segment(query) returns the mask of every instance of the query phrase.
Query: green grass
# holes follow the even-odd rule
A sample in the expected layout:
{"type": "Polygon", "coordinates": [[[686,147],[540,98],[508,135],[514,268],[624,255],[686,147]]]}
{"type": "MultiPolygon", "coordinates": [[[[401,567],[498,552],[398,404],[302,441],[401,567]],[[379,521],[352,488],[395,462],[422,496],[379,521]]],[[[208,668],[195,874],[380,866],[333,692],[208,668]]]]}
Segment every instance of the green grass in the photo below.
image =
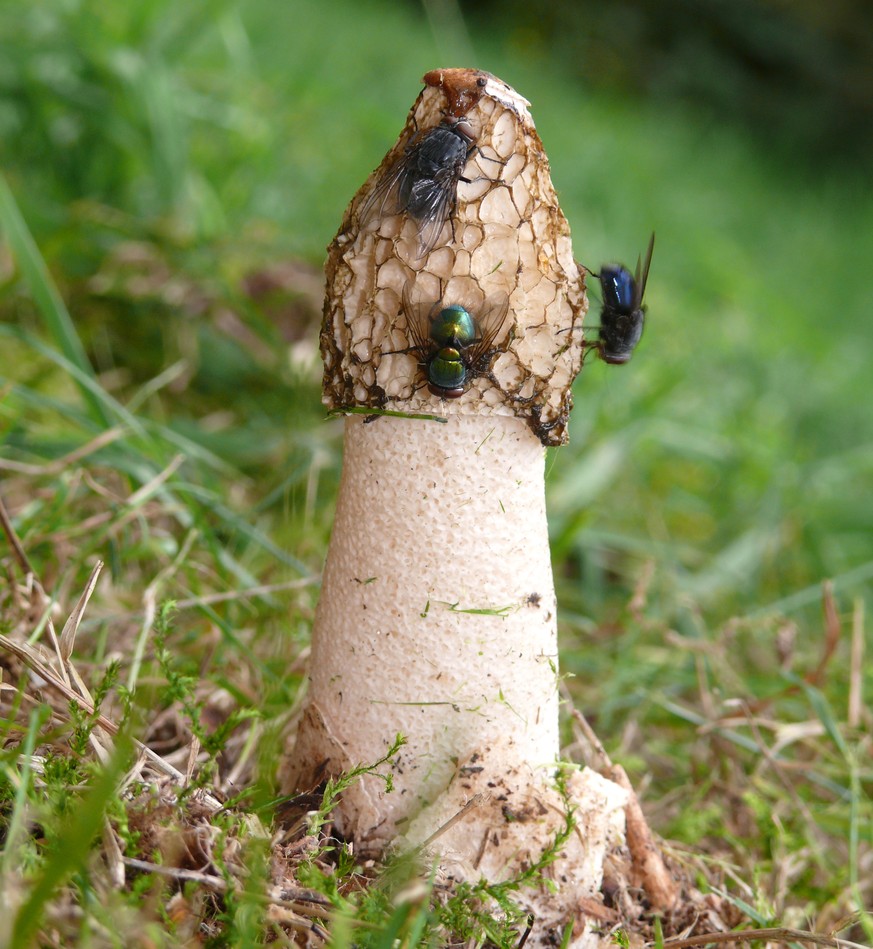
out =
{"type": "MultiPolygon", "coordinates": [[[[730,127],[702,126],[694,111],[587,93],[510,33],[467,36],[449,22],[435,44],[413,7],[251,3],[12,3],[0,9],[0,493],[44,595],[10,547],[1,547],[0,632],[12,642],[39,642],[50,654],[98,559],[106,565],[57,673],[66,668],[71,694],[39,689],[14,653],[2,654],[0,820],[4,939],[55,931],[64,944],[175,945],[204,920],[210,945],[240,945],[314,925],[333,927],[335,943],[431,945],[458,905],[441,911],[426,890],[368,881],[345,853],[317,854],[296,869],[325,902],[288,899],[277,922],[266,903],[277,757],[297,704],[339,473],[341,422],[325,419],[319,400],[320,260],[348,201],[396,137],[423,73],[471,44],[479,66],[494,71],[529,97],[580,260],[593,267],[615,258],[632,264],[655,229],[647,332],[631,365],[616,370],[591,359],[577,382],[570,446],[549,455],[548,497],[568,693],[643,794],[652,823],[678,854],[704,854],[710,875],[753,922],[829,931],[871,903],[870,663],[851,658],[851,629],[864,641],[873,563],[873,511],[866,498],[873,473],[873,421],[868,398],[871,331],[865,274],[873,251],[873,195],[860,174],[803,170],[757,148],[730,127]],[[174,763],[175,775],[153,759],[138,773],[121,751],[115,758],[85,694],[97,693],[105,717],[174,763]],[[203,881],[196,853],[180,861],[168,841],[193,842],[209,826],[216,880],[203,881]],[[190,877],[175,881],[126,860],[184,868],[190,877]],[[239,804],[211,812],[199,786],[239,804]],[[832,611],[823,613],[821,582],[833,580],[832,611]],[[108,792],[126,774],[124,804],[108,792]]],[[[870,942],[870,921],[863,918],[847,937],[870,942]]]]}

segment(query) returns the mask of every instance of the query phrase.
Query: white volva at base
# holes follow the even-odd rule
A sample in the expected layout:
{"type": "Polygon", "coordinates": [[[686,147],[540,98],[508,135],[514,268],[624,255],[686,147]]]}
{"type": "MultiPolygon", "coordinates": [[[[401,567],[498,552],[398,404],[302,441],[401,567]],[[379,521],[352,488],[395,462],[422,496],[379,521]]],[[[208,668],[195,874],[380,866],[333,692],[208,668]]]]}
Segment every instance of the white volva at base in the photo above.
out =
{"type": "MultiPolygon", "coordinates": [[[[366,777],[344,795],[335,819],[360,852],[378,852],[397,838],[423,843],[474,798],[477,803],[431,842],[446,874],[503,880],[537,859],[563,824],[564,801],[553,786],[559,748],[556,609],[545,514],[543,446],[523,422],[513,417],[453,415],[447,424],[382,416],[366,425],[360,417],[347,418],[342,482],[313,638],[311,686],[291,766],[292,778],[325,770],[329,775],[380,759],[398,732],[408,741],[391,763],[395,790],[387,794],[380,779],[366,777]]],[[[625,791],[586,770],[571,775],[569,788],[579,827],[548,875],[560,882],[560,894],[530,894],[540,920],[566,918],[575,898],[599,892],[604,851],[621,837],[625,791]]]]}

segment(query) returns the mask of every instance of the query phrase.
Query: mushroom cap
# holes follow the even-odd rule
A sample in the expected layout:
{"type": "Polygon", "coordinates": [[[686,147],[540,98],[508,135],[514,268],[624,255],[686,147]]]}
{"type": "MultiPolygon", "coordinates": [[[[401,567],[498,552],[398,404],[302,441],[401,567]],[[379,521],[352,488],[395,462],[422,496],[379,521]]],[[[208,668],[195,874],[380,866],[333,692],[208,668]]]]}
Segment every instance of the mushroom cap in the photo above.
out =
{"type": "Polygon", "coordinates": [[[324,403],[333,410],[357,408],[441,416],[453,414],[512,415],[526,419],[544,444],[565,444],[572,383],[581,367],[584,348],[582,321],[587,308],[584,270],[574,260],[569,229],[551,182],[549,164],[524,99],[502,81],[477,69],[431,70],[397,142],[349,204],[339,231],[328,249],[326,298],[320,344],[324,361],[324,403]],[[470,370],[467,390],[449,402],[429,390],[423,368],[432,354],[417,345],[403,299],[406,285],[409,296],[425,306],[461,304],[477,317],[496,294],[509,296],[509,316],[500,342],[470,370]],[[474,138],[460,168],[442,169],[430,150],[423,158],[418,146],[436,129],[451,140],[452,129],[465,142],[471,129],[474,138]],[[427,217],[435,235],[432,247],[426,246],[417,198],[445,197],[445,217],[427,217]]]}

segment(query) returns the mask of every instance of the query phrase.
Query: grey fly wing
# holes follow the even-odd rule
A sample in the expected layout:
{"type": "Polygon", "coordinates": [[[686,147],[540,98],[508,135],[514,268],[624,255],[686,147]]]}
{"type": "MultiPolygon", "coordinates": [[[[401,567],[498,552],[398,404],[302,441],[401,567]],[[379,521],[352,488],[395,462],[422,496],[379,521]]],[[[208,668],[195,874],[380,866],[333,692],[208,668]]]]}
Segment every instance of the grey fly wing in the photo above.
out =
{"type": "Polygon", "coordinates": [[[418,350],[422,356],[426,356],[431,347],[429,336],[430,319],[435,307],[439,305],[439,300],[435,303],[417,302],[413,300],[412,290],[413,280],[407,280],[402,289],[402,308],[406,319],[407,331],[407,340],[411,349],[418,350]]]}
{"type": "MultiPolygon", "coordinates": [[[[415,217],[418,227],[419,247],[417,259],[421,259],[437,246],[444,227],[454,206],[456,189],[456,184],[427,180],[413,184],[413,193],[418,186],[422,189],[424,200],[419,200],[418,206],[423,206],[423,211],[415,217]]],[[[422,198],[422,193],[415,197],[422,198]]]]}
{"type": "Polygon", "coordinates": [[[644,265],[638,259],[635,277],[636,290],[633,309],[638,310],[642,305],[652,257],[655,239],[655,233],[653,232],[650,238],[645,258],[644,265]]]}
{"type": "Polygon", "coordinates": [[[397,159],[390,167],[385,170],[361,206],[358,213],[359,227],[363,228],[373,216],[382,217],[386,214],[395,214],[402,210],[399,196],[408,178],[413,172],[411,163],[414,159],[408,150],[404,155],[397,159]]]}
{"type": "Polygon", "coordinates": [[[488,297],[477,320],[481,337],[470,347],[469,354],[470,364],[474,370],[482,359],[501,347],[505,340],[500,340],[501,346],[496,345],[505,327],[509,306],[509,296],[504,291],[488,297]]]}

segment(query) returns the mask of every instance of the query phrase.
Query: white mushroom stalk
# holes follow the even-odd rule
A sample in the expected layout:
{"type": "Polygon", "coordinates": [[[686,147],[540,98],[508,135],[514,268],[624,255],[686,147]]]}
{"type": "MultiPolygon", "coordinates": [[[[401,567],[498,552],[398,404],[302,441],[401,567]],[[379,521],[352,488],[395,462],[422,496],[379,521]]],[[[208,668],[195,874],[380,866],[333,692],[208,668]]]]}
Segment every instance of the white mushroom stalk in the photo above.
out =
{"type": "Polygon", "coordinates": [[[578,944],[596,944],[579,907],[600,892],[605,852],[621,841],[627,790],[588,771],[571,773],[564,795],[554,785],[559,750],[556,612],[544,499],[544,446],[565,442],[571,385],[584,355],[581,324],[587,305],[583,272],[574,261],[568,225],[558,206],[545,155],[524,99],[495,77],[472,69],[430,72],[398,143],[353,200],[329,252],[323,340],[325,402],[331,409],[359,413],[346,418],[343,477],[313,637],[310,690],[288,771],[288,787],[309,788],[323,778],[381,758],[398,732],[407,742],[392,760],[393,792],[376,778],[363,778],[344,795],[334,818],[359,852],[375,854],[399,838],[430,846],[449,875],[505,880],[537,861],[553,843],[571,805],[578,827],[547,871],[561,886],[525,896],[538,920],[531,946],[545,941],[574,919],[578,944]],[[442,129],[430,142],[461,153],[460,175],[441,180],[422,156],[421,143],[432,129],[442,129]],[[459,305],[475,322],[446,326],[443,308],[459,305]],[[421,211],[417,198],[435,199],[421,211]]]}

